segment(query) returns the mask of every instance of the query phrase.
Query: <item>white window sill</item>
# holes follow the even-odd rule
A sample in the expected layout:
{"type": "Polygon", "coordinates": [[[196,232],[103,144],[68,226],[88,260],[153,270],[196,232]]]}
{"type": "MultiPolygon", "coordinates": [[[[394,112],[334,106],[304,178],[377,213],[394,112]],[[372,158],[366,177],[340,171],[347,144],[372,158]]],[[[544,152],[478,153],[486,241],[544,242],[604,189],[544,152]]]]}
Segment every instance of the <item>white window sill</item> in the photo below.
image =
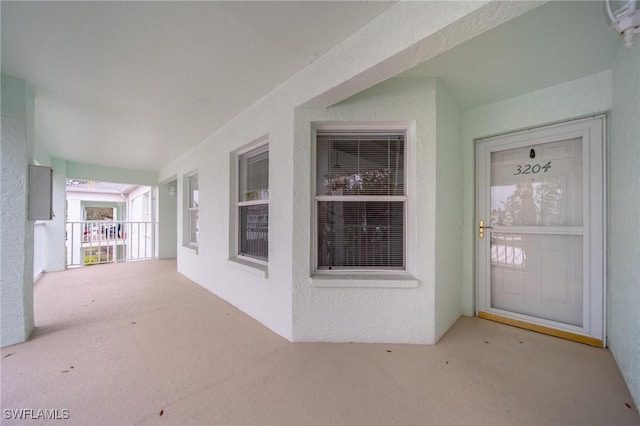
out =
{"type": "Polygon", "coordinates": [[[197,245],[183,244],[183,246],[182,247],[187,250],[196,254],[198,254],[198,247],[197,245]]]}
{"type": "Polygon", "coordinates": [[[312,287],[338,288],[417,288],[419,283],[417,279],[408,273],[394,274],[363,274],[355,273],[351,274],[347,273],[341,274],[325,274],[317,273],[311,276],[312,287]]]}
{"type": "Polygon", "coordinates": [[[227,265],[235,269],[238,269],[259,276],[263,278],[268,278],[268,265],[247,260],[237,257],[233,257],[228,259],[227,260],[227,265]]]}

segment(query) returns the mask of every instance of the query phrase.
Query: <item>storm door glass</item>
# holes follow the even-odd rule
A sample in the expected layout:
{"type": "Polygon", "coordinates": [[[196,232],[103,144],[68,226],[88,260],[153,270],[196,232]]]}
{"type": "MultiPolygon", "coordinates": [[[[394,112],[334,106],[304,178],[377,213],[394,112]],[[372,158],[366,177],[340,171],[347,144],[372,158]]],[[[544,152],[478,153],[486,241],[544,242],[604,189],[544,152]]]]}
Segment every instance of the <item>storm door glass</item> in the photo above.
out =
{"type": "Polygon", "coordinates": [[[491,308],[577,326],[583,326],[583,155],[582,138],[569,139],[491,152],[490,224],[492,228],[490,244],[491,264],[491,308]]]}

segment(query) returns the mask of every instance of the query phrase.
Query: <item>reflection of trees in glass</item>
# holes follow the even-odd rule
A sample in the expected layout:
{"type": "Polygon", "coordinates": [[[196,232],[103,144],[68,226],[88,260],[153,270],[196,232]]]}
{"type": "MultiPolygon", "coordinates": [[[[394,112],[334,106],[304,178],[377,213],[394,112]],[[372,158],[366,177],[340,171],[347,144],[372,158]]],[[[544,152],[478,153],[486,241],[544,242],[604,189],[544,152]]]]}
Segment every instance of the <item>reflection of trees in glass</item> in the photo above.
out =
{"type": "Polygon", "coordinates": [[[113,208],[99,207],[86,207],[86,220],[100,220],[113,219],[113,208]]]}
{"type": "Polygon", "coordinates": [[[393,175],[390,169],[384,167],[384,169],[362,172],[349,175],[340,175],[325,178],[324,185],[327,191],[327,195],[336,195],[341,189],[342,191],[339,195],[383,194],[384,195],[391,194],[392,179],[393,175]]]}
{"type": "Polygon", "coordinates": [[[559,181],[553,182],[549,182],[545,181],[540,184],[536,192],[536,202],[540,207],[541,216],[540,220],[542,225],[551,226],[564,224],[565,221],[563,205],[565,201],[565,194],[563,186],[561,185],[559,181]]]}
{"type": "Polygon", "coordinates": [[[551,226],[564,224],[563,210],[564,192],[562,185],[558,182],[544,182],[516,184],[513,192],[505,201],[501,201],[501,207],[491,211],[491,223],[504,226],[541,225],[551,226]]]}

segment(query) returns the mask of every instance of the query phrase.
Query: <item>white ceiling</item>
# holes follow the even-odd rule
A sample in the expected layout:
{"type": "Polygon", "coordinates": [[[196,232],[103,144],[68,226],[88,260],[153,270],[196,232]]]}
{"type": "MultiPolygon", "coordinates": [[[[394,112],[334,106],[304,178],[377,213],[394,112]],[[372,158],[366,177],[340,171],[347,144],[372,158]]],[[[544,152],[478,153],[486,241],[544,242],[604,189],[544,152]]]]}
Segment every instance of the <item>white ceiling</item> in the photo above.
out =
{"type": "Polygon", "coordinates": [[[605,19],[602,1],[552,1],[403,73],[398,77],[439,77],[449,89],[462,107],[471,108],[548,87],[610,69],[617,50],[622,43],[616,32],[609,28],[605,19]]]}
{"type": "MultiPolygon", "coordinates": [[[[2,72],[31,82],[36,94],[36,136],[54,156],[94,164],[144,170],[157,170],[201,141],[281,83],[389,8],[388,2],[2,2],[2,72]]],[[[621,42],[615,32],[607,27],[600,1],[566,2],[553,1],[405,72],[401,77],[440,76],[463,108],[468,108],[493,102],[609,69],[621,42]]]]}
{"type": "Polygon", "coordinates": [[[143,170],[157,170],[201,141],[278,85],[328,51],[388,8],[388,2],[13,2],[1,1],[2,72],[31,82],[36,96],[36,136],[53,156],[94,164],[143,170]]]}

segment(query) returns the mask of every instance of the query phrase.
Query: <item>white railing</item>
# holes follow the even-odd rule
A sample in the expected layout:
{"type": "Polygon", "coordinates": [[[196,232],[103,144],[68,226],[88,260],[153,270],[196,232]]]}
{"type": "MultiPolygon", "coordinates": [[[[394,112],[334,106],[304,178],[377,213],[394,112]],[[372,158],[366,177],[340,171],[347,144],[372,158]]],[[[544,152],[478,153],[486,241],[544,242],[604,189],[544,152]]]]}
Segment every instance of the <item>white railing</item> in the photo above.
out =
{"type": "Polygon", "coordinates": [[[491,238],[491,249],[492,265],[521,269],[526,269],[526,254],[523,245],[522,236],[500,235],[493,234],[491,238]]]}
{"type": "Polygon", "coordinates": [[[66,260],[67,267],[148,259],[156,259],[156,222],[132,221],[84,221],[66,222],[66,260]]]}

